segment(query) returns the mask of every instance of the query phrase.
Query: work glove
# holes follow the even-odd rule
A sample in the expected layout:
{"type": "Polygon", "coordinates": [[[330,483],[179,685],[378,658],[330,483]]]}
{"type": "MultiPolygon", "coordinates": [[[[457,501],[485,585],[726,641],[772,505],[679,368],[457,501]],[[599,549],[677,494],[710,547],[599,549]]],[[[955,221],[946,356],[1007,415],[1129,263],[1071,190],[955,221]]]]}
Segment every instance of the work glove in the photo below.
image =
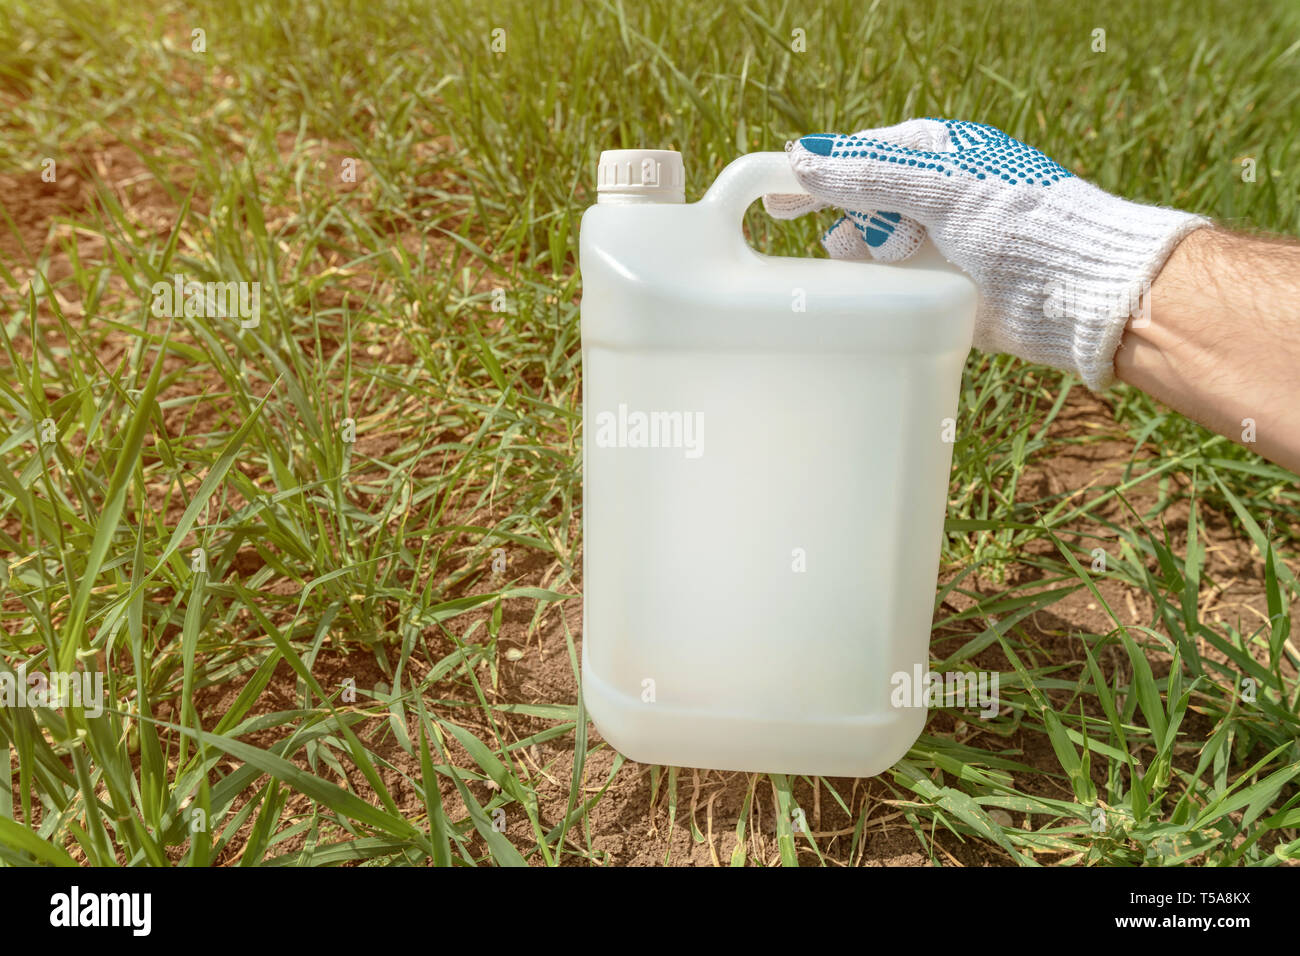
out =
{"type": "Polygon", "coordinates": [[[1130,317],[1146,309],[1148,289],[1171,252],[1187,234],[1211,221],[1189,213],[1127,201],[1081,180],[1037,150],[992,127],[964,121],[919,119],[851,135],[815,134],[786,145],[794,173],[806,193],[765,195],[763,203],[770,214],[783,220],[832,206],[845,211],[822,239],[833,258],[899,261],[914,253],[928,233],[939,252],[973,279],[981,292],[973,344],[986,352],[1005,352],[1078,375],[1089,388],[1100,392],[1114,381],[1114,355],[1130,317]]]}

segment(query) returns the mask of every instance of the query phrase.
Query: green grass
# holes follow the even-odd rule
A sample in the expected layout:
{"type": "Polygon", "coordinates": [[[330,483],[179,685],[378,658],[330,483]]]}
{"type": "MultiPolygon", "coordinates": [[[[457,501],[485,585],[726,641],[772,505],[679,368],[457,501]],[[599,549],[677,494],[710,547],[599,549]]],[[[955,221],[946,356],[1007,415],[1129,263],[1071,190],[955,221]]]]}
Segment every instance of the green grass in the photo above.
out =
{"type": "MultiPolygon", "coordinates": [[[[1270,232],[1300,232],[1298,21],[1291,4],[1188,0],[1154,9],[937,2],[825,5],[622,2],[60,3],[11,2],[0,13],[0,249],[0,363],[0,553],[4,559],[0,666],[105,668],[109,710],[0,708],[7,785],[0,787],[0,858],[7,864],[608,863],[614,793],[649,794],[637,835],[658,831],[667,863],[713,836],[718,863],[857,863],[877,829],[902,829],[921,859],[1066,864],[1278,864],[1300,856],[1300,714],[1291,628],[1300,508],[1296,478],[1123,388],[1088,430],[1061,430],[1075,383],[1006,358],[973,355],[966,370],[932,653],[938,668],[994,667],[1002,673],[1003,714],[971,732],[959,710],[939,710],[905,761],[868,785],[754,774],[734,782],[736,811],[708,817],[686,771],[628,765],[592,736],[576,696],[581,540],[577,230],[601,148],[656,146],[684,151],[692,200],[731,158],[808,132],[858,129],[931,114],[998,125],[1108,189],[1270,232]],[[198,279],[262,282],[262,324],[149,314],[150,286],[177,271],[198,279]],[[1126,448],[1109,484],[1045,491],[1032,480],[1046,464],[1107,440],[1126,448]],[[81,184],[83,200],[34,234],[23,225],[46,156],[81,184]],[[525,692],[513,667],[544,651],[572,672],[525,692]],[[798,834],[790,821],[815,803],[849,821],[835,837],[798,834]],[[1249,591],[1261,613],[1210,614],[1210,594],[1249,591]],[[1247,556],[1227,565],[1216,549],[1235,541],[1247,556]],[[344,158],[357,159],[358,183],[340,179],[344,158]],[[1120,595],[1150,606],[1135,624],[1120,595]],[[1090,570],[1092,548],[1108,552],[1105,574],[1090,570]],[[1257,182],[1241,181],[1244,157],[1258,160],[1257,182]],[[191,52],[191,29],[205,30],[206,53],[191,52]],[[793,29],[806,31],[807,53],[791,52],[793,29]],[[508,556],[504,575],[489,570],[495,548],[508,556]],[[505,29],[506,52],[490,51],[493,29],[505,29]]],[[[770,223],[756,206],[746,222],[756,244],[777,253],[810,255],[823,222],[770,223]]]]}

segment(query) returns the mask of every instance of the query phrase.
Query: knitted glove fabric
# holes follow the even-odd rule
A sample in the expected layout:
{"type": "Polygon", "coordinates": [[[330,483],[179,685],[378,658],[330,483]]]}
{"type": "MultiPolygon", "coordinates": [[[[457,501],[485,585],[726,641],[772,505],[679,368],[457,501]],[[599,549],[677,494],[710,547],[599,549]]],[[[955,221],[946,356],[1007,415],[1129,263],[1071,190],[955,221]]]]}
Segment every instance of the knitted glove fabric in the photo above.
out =
{"type": "Polygon", "coordinates": [[[1212,223],[1207,219],[1176,210],[1139,204],[1116,197],[1073,175],[1045,155],[992,127],[963,121],[920,119],[851,135],[816,134],[787,145],[793,170],[806,194],[765,196],[764,205],[775,218],[790,218],[830,206],[847,210],[822,239],[833,258],[899,261],[915,252],[927,232],[941,253],[975,280],[981,295],[973,344],[1074,373],[1096,392],[1114,382],[1113,358],[1130,316],[1137,313],[1166,258],[1189,232],[1212,223]]]}

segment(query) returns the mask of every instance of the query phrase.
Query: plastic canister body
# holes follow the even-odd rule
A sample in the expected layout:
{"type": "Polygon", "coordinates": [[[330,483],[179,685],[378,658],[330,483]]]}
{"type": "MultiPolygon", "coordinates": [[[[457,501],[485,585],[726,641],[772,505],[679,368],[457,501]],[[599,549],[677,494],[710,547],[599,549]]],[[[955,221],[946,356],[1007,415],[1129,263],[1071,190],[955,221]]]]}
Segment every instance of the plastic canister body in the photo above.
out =
{"type": "Polygon", "coordinates": [[[642,762],[732,770],[851,776],[878,774],[904,755],[924,727],[927,709],[898,687],[925,672],[961,371],[971,343],[977,298],[974,285],[928,246],[904,266],[766,256],[747,245],[739,225],[746,207],[765,192],[800,192],[783,153],[756,153],[733,161],[699,202],[601,202],[585,211],[580,238],[584,388],[584,612],[582,654],[583,698],[598,730],[617,750],[642,762]]]}

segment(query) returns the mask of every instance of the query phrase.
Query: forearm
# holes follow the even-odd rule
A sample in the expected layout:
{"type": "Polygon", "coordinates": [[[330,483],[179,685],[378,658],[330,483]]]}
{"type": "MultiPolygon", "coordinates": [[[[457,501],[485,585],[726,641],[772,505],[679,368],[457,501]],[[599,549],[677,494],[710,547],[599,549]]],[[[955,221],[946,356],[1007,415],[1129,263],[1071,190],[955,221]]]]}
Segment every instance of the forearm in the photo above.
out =
{"type": "Polygon", "coordinates": [[[1190,418],[1300,474],[1300,244],[1237,235],[1206,227],[1190,234],[1171,255],[1151,288],[1149,316],[1131,320],[1115,357],[1116,375],[1190,418]]]}

